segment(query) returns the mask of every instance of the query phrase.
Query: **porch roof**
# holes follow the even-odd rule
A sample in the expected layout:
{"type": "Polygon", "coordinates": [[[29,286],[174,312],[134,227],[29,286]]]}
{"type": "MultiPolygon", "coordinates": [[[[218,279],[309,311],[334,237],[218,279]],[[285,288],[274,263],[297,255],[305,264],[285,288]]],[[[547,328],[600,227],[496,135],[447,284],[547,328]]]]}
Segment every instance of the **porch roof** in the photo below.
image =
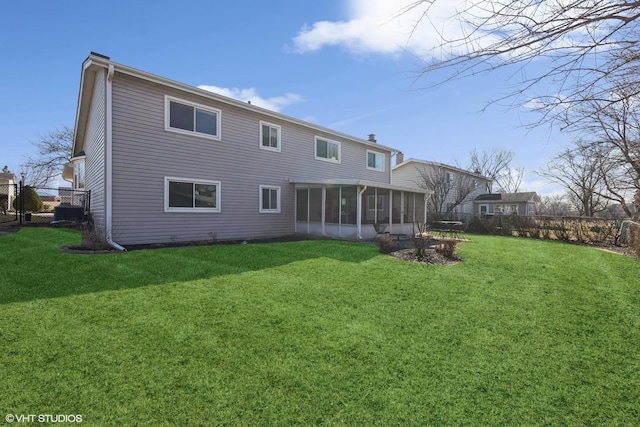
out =
{"type": "Polygon", "coordinates": [[[395,191],[400,191],[427,194],[432,194],[433,191],[400,186],[374,181],[355,179],[304,179],[290,178],[289,181],[294,184],[296,188],[298,188],[309,185],[334,186],[343,186],[347,185],[352,186],[363,186],[379,188],[395,191]]]}

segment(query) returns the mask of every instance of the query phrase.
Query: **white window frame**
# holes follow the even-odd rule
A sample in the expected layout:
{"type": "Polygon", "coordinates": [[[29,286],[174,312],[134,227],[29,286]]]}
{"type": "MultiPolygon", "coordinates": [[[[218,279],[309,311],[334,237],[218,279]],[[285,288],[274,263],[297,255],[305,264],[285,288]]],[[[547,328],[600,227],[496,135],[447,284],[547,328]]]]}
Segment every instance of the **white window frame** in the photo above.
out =
{"type": "Polygon", "coordinates": [[[86,186],[86,167],[85,156],[83,156],[73,160],[73,190],[84,190],[86,186]]]}
{"type": "MultiPolygon", "coordinates": [[[[165,130],[186,135],[198,136],[198,137],[220,141],[221,139],[221,110],[200,104],[166,95],[165,96],[165,130]],[[216,135],[212,135],[204,133],[198,132],[195,129],[195,122],[194,125],[194,131],[187,130],[179,128],[170,127],[170,103],[171,101],[191,107],[195,109],[199,109],[208,113],[216,114],[216,135]]],[[[195,113],[194,115],[194,121],[195,119],[195,113]]]]}
{"type": "Polygon", "coordinates": [[[261,185],[259,187],[259,213],[281,213],[281,186],[261,185]],[[275,190],[277,195],[277,208],[273,209],[263,209],[263,190],[275,190]]]}
{"type": "Polygon", "coordinates": [[[485,215],[489,214],[489,205],[487,204],[480,204],[478,213],[481,215],[485,215]],[[485,208],[485,212],[482,212],[482,209],[485,208]]]}
{"type": "Polygon", "coordinates": [[[164,212],[171,212],[194,213],[221,213],[221,182],[217,181],[203,180],[190,178],[172,177],[164,176],[164,212]],[[206,207],[169,207],[169,184],[171,181],[176,182],[185,182],[194,184],[216,185],[216,208],[206,207]]]}
{"type": "Polygon", "coordinates": [[[366,149],[366,167],[368,170],[372,170],[382,172],[385,172],[386,156],[384,153],[366,149]],[[371,167],[369,166],[368,157],[369,159],[369,154],[374,154],[375,156],[379,156],[378,155],[382,157],[381,168],[371,167]]]}
{"type": "Polygon", "coordinates": [[[263,121],[259,121],[260,125],[259,132],[260,136],[259,143],[260,148],[264,150],[277,152],[281,152],[281,141],[282,131],[281,126],[271,123],[263,121]],[[273,128],[277,130],[277,147],[265,146],[263,144],[263,126],[269,127],[270,129],[273,128]]]}
{"type": "Polygon", "coordinates": [[[340,164],[342,156],[341,153],[341,143],[338,141],[331,140],[327,138],[316,136],[314,146],[314,156],[316,160],[319,160],[332,163],[340,164]],[[327,155],[329,152],[329,144],[333,144],[337,145],[338,159],[336,160],[330,158],[320,157],[317,156],[317,147],[318,141],[323,141],[327,142],[327,155]]]}

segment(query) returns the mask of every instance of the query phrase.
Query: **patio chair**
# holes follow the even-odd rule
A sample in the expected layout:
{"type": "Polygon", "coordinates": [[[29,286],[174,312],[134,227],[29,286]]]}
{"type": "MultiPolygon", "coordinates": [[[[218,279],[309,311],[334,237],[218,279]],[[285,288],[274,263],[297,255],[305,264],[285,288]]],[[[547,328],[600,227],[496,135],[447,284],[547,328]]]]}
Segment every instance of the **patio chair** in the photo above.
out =
{"type": "Polygon", "coordinates": [[[386,230],[389,224],[375,223],[373,225],[376,232],[375,238],[376,238],[381,235],[385,235],[390,233],[387,231],[386,230]]]}

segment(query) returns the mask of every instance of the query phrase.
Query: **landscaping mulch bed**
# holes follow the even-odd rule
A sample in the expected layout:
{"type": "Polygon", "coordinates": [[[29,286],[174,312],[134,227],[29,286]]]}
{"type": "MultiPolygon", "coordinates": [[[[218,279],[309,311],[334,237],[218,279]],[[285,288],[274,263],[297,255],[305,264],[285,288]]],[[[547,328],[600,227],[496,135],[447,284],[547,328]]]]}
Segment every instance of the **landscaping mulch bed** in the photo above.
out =
{"type": "Polygon", "coordinates": [[[416,255],[416,249],[402,249],[390,253],[390,255],[403,260],[413,262],[420,262],[430,264],[445,265],[449,265],[456,264],[462,261],[462,258],[456,256],[451,258],[443,256],[435,251],[435,249],[430,249],[426,251],[426,258],[421,260],[416,255]]]}

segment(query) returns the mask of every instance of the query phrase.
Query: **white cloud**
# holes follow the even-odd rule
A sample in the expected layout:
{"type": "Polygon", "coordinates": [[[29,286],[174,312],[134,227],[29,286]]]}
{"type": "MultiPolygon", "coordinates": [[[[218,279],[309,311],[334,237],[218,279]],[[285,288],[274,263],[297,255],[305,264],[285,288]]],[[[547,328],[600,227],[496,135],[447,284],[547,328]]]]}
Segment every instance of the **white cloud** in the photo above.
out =
{"type": "Polygon", "coordinates": [[[318,51],[326,46],[340,46],[352,52],[361,54],[368,53],[396,54],[406,51],[420,55],[433,51],[440,45],[443,30],[451,37],[460,37],[465,30],[451,18],[456,15],[456,10],[466,0],[453,0],[439,1],[430,6],[428,21],[424,14],[428,6],[428,2],[417,2],[413,0],[350,0],[349,20],[336,22],[322,21],[303,27],[293,41],[295,51],[301,53],[318,51]],[[422,21],[421,25],[415,24],[422,21]]]}
{"type": "MultiPolygon", "coordinates": [[[[559,14],[569,21],[578,11],[564,6],[569,0],[557,0],[553,2],[533,2],[526,4],[516,2],[512,10],[519,13],[507,19],[495,19],[495,2],[488,0],[440,0],[435,2],[423,0],[348,0],[348,20],[334,22],[322,21],[303,27],[293,39],[293,49],[298,53],[316,52],[327,46],[338,46],[357,54],[375,53],[386,54],[398,54],[405,51],[422,58],[444,59],[451,55],[461,55],[487,47],[499,41],[509,40],[510,34],[522,31],[523,26],[530,25],[532,21],[544,21],[559,14]],[[441,48],[445,39],[446,51],[441,48]],[[483,28],[479,32],[477,26],[483,28]]],[[[585,36],[586,29],[579,29],[566,38],[555,42],[559,47],[570,48],[585,36]]],[[[511,52],[512,56],[523,53],[525,49],[511,52]]],[[[508,10],[503,13],[508,16],[508,10]]]]}
{"type": "Polygon", "coordinates": [[[234,88],[224,88],[211,85],[199,85],[198,88],[202,89],[228,97],[244,102],[252,102],[250,104],[274,111],[279,112],[286,107],[292,104],[304,101],[303,96],[293,93],[288,93],[284,95],[268,98],[264,98],[259,96],[255,88],[248,88],[244,89],[234,88]]]}

